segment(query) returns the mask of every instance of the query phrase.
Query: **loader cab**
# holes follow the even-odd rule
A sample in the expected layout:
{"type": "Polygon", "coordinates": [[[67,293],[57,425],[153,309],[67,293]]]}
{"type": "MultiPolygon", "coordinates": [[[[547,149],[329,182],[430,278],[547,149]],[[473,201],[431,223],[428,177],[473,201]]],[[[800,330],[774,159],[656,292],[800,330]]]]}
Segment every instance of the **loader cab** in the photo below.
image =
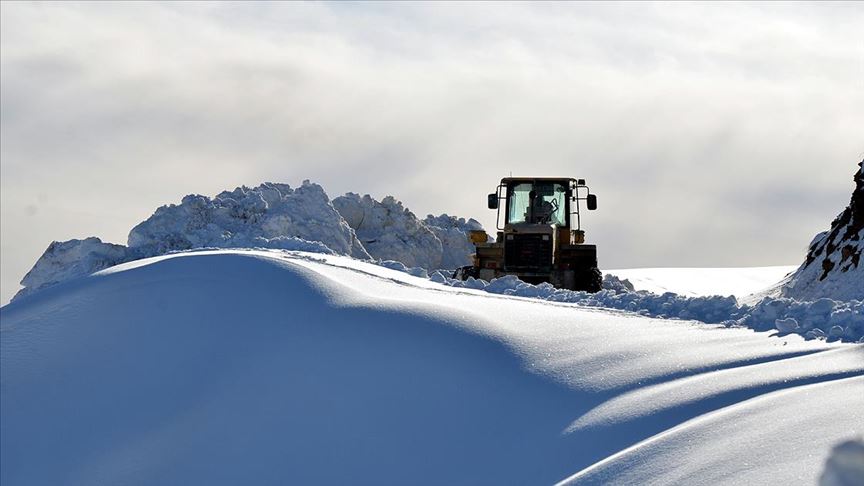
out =
{"type": "Polygon", "coordinates": [[[502,230],[513,226],[540,225],[577,230],[581,230],[580,208],[584,207],[590,210],[596,209],[596,195],[590,194],[590,190],[583,179],[561,178],[503,178],[496,191],[488,196],[488,208],[498,210],[496,222],[497,229],[502,230]]]}

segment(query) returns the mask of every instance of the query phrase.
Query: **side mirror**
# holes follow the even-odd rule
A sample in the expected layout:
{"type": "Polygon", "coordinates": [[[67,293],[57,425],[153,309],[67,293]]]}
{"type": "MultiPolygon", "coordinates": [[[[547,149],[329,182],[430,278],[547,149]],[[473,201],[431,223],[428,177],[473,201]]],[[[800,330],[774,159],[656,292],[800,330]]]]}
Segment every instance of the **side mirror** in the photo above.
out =
{"type": "Polygon", "coordinates": [[[498,209],[498,195],[495,193],[487,195],[487,204],[489,209],[498,209]]]}
{"type": "Polygon", "coordinates": [[[590,210],[596,210],[597,208],[597,199],[596,195],[592,194],[588,194],[586,202],[587,202],[587,209],[590,210]]]}

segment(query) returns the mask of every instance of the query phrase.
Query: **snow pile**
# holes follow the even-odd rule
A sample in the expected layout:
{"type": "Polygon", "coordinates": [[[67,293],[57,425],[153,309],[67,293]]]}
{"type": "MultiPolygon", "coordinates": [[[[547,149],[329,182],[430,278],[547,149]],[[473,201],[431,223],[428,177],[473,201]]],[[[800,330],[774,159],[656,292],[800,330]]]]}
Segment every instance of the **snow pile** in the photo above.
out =
{"type": "Polygon", "coordinates": [[[349,226],[353,229],[367,251],[376,259],[398,261],[410,267],[421,267],[429,269],[441,268],[443,250],[442,243],[430,229],[424,224],[409,210],[403,207],[402,203],[391,196],[387,196],[380,202],[367,195],[362,197],[354,193],[347,194],[333,199],[333,204],[349,226]]]}
{"type": "Polygon", "coordinates": [[[537,285],[526,283],[513,276],[505,276],[488,282],[470,277],[464,281],[453,279],[443,272],[436,272],[429,278],[435,282],[459,288],[466,288],[498,294],[540,299],[553,302],[567,302],[589,307],[618,309],[656,318],[694,320],[712,324],[721,324],[731,327],[746,327],[759,331],[777,330],[781,334],[795,333],[810,339],[824,339],[851,342],[864,342],[864,300],[839,301],[828,299],[804,302],[786,298],[764,298],[754,305],[740,304],[734,296],[710,296],[688,297],[669,292],[658,294],[645,291],[633,291],[630,282],[611,275],[604,276],[603,290],[593,294],[556,288],[546,282],[537,285]]]}
{"type": "Polygon", "coordinates": [[[179,205],[162,206],[149,218],[132,229],[128,238],[128,246],[147,256],[159,255],[174,251],[208,247],[219,248],[249,248],[254,247],[283,249],[296,246],[296,239],[320,243],[331,250],[358,258],[369,258],[369,254],[358,241],[353,231],[339,215],[321,186],[305,180],[300,187],[293,189],[287,184],[264,183],[254,188],[240,187],[231,192],[225,191],[213,198],[199,195],[187,195],[179,205]]]}
{"type": "Polygon", "coordinates": [[[379,202],[367,194],[362,196],[353,192],[333,199],[333,204],[373,258],[384,261],[397,261],[407,266],[433,270],[438,269],[454,269],[471,263],[474,247],[467,237],[468,231],[484,229],[475,219],[466,220],[445,214],[438,216],[428,215],[424,220],[420,220],[392,196],[388,196],[379,202]]]}
{"type": "Polygon", "coordinates": [[[439,268],[453,269],[471,264],[475,248],[473,244],[466,236],[470,231],[483,231],[482,225],[472,218],[467,220],[443,214],[439,216],[427,215],[423,222],[436,236],[442,243],[443,251],[442,260],[439,268]]]}
{"type": "Polygon", "coordinates": [[[414,214],[389,195],[380,202],[351,193],[331,201],[321,186],[307,181],[293,189],[288,184],[267,183],[251,188],[245,186],[223,192],[212,198],[200,195],[186,195],[179,204],[162,206],[149,218],[129,231],[128,246],[104,243],[97,238],[53,242],[22,281],[23,288],[15,295],[14,300],[67,280],[84,276],[116,264],[185,250],[207,248],[263,248],[347,255],[361,259],[375,259],[412,268],[452,268],[469,264],[473,247],[467,238],[467,231],[482,228],[478,222],[444,215],[418,220],[414,214]]]}
{"type": "Polygon", "coordinates": [[[805,262],[780,288],[781,295],[799,300],[813,300],[824,297],[843,300],[864,300],[864,264],[860,262],[864,248],[864,161],[862,161],[854,178],[856,185],[849,206],[832,222],[830,230],[817,235],[810,244],[805,262]]]}
{"type": "Polygon", "coordinates": [[[52,242],[31,270],[26,274],[21,283],[26,287],[14,297],[16,298],[51,286],[63,281],[88,275],[98,271],[130,260],[127,247],[103,242],[99,238],[90,237],[83,240],[74,239],[64,242],[52,242]]]}
{"type": "Polygon", "coordinates": [[[859,486],[864,485],[864,442],[860,438],[842,442],[834,446],[829,457],[826,462],[824,470],[820,478],[819,486],[859,486]]]}

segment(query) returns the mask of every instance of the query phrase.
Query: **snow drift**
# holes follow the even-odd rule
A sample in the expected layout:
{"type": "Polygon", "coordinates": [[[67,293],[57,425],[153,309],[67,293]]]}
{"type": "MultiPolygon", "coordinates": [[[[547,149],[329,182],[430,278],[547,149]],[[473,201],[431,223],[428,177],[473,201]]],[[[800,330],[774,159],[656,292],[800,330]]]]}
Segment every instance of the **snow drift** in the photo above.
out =
{"type": "Polygon", "coordinates": [[[331,201],[321,186],[305,180],[297,189],[285,184],[265,183],[253,188],[243,186],[214,196],[188,195],[180,203],[159,207],[151,217],[134,227],[129,233],[127,246],[104,243],[96,237],[52,243],[21,282],[23,287],[13,300],[70,279],[85,276],[112,265],[184,250],[206,248],[265,248],[342,254],[361,259],[395,260],[407,265],[426,269],[453,268],[470,264],[472,248],[466,237],[467,231],[482,228],[478,222],[444,215],[436,217],[429,215],[423,222],[390,195],[379,202],[370,197],[350,193],[331,201]]]}
{"type": "Polygon", "coordinates": [[[638,476],[640,484],[814,484],[832,444],[861,430],[864,347],[759,335],[751,331],[656,319],[454,288],[341,256],[295,252],[223,250],[180,253],[122,264],[88,277],[64,282],[0,309],[0,380],[3,384],[0,482],[5,485],[75,484],[548,484],[569,477],[571,483],[625,482],[638,476]]]}

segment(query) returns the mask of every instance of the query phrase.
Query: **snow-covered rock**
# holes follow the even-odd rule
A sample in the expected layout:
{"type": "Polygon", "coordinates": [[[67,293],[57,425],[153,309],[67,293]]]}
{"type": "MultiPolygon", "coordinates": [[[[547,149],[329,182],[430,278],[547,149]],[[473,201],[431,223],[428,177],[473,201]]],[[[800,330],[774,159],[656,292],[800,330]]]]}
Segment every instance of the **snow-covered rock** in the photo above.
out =
{"type": "Polygon", "coordinates": [[[861,259],[864,248],[864,160],[853,178],[856,184],[849,206],[835,218],[829,231],[818,234],[810,244],[806,259],[799,269],[784,282],[780,289],[781,295],[799,300],[813,300],[824,297],[839,300],[864,300],[864,264],[861,259]]]}
{"type": "Polygon", "coordinates": [[[126,246],[102,242],[99,238],[91,237],[82,240],[76,239],[60,242],[52,242],[30,271],[26,274],[21,283],[24,287],[15,295],[15,299],[28,295],[66,280],[87,275],[132,259],[132,255],[126,246]]]}
{"type": "Polygon", "coordinates": [[[149,218],[132,229],[128,239],[128,246],[150,256],[174,251],[205,247],[226,248],[249,247],[280,248],[297,243],[285,238],[293,238],[320,243],[336,253],[349,255],[358,258],[371,258],[362,245],[358,242],[354,232],[340,216],[321,186],[307,181],[294,190],[287,184],[265,183],[255,188],[241,187],[221,193],[212,199],[202,195],[190,195],[183,198],[181,204],[162,206],[149,218]]]}
{"type": "Polygon", "coordinates": [[[347,194],[333,199],[333,205],[352,229],[356,232],[357,237],[372,257],[381,260],[393,260],[398,261],[409,267],[420,267],[428,269],[442,268],[444,250],[441,241],[430,228],[421,222],[415,215],[392,196],[387,196],[380,202],[367,195],[361,196],[354,193],[347,194]]]}
{"type": "Polygon", "coordinates": [[[833,447],[831,453],[826,462],[824,470],[820,478],[819,486],[859,486],[864,485],[864,442],[859,438],[842,442],[833,447]]]}

